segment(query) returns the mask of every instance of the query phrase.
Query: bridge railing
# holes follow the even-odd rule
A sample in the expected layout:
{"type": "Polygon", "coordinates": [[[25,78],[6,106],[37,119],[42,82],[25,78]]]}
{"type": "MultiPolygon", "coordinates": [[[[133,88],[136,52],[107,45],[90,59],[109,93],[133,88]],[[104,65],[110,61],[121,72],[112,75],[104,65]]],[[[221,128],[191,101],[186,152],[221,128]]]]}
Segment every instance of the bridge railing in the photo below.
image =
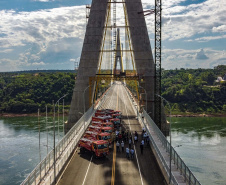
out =
{"type": "MultiPolygon", "coordinates": [[[[143,112],[144,119],[143,119],[141,119],[144,125],[147,127],[151,126],[151,129],[155,129],[154,130],[166,151],[170,154],[170,146],[171,148],[171,153],[172,159],[177,168],[180,172],[181,175],[183,175],[184,179],[185,182],[190,185],[201,185],[201,184],[194,175],[189,168],[181,158],[172,146],[171,147],[169,142],[151,118],[146,112],[145,109],[143,112]],[[144,120],[145,118],[146,122],[146,124],[144,120]]],[[[166,161],[163,161],[163,162],[166,166],[167,172],[169,176],[170,174],[170,173],[168,165],[166,165],[166,161]]],[[[173,175],[172,178],[173,181],[175,185],[177,182],[173,175]]],[[[158,152],[158,154],[161,158],[163,160],[164,158],[162,157],[160,152],[158,152]]],[[[156,146],[155,148],[158,150],[156,146]]],[[[148,128],[147,130],[149,130],[148,128]]]]}
{"type": "Polygon", "coordinates": [[[55,149],[55,162],[54,159],[54,150],[50,151],[49,153],[35,168],[21,184],[22,185],[33,185],[39,184],[44,181],[44,184],[53,184],[55,180],[58,176],[72,154],[78,143],[83,134],[87,128],[91,120],[93,115],[98,107],[101,107],[104,102],[106,101],[106,97],[107,93],[105,93],[95,106],[95,108],[93,104],[89,109],[79,120],[69,131],[60,141],[56,146],[55,149]],[[54,176],[54,166],[55,164],[56,177],[55,177],[54,176]]]}
{"type": "MultiPolygon", "coordinates": [[[[157,136],[159,141],[160,141],[165,151],[170,155],[170,146],[171,148],[171,154],[173,162],[176,166],[180,173],[184,178],[184,182],[187,184],[192,185],[201,185],[201,184],[194,175],[189,168],[184,162],[175,150],[170,144],[169,142],[161,131],[151,118],[146,112],[144,109],[142,114],[139,113],[137,107],[140,106],[136,104],[136,102],[133,97],[129,92],[127,89],[127,91],[131,101],[134,106],[133,107],[134,110],[137,114],[138,119],[144,128],[145,127],[148,133],[153,146],[165,170],[168,175],[169,178],[170,174],[170,168],[168,162],[166,161],[155,140],[152,136],[149,130],[153,130],[157,136]]],[[[172,174],[171,178],[171,182],[175,185],[179,184],[176,178],[172,174]]]]}
{"type": "Polygon", "coordinates": [[[22,185],[29,185],[34,184],[34,185],[38,184],[42,181],[44,181],[46,185],[47,184],[51,184],[53,183],[55,179],[54,174],[54,166],[55,164],[56,178],[62,169],[74,150],[79,140],[88,126],[93,114],[95,111],[93,105],[79,120],[70,130],[61,140],[56,146],[55,149],[55,161],[54,158],[54,151],[52,150],[36,167],[28,176],[22,183],[22,185]]]}

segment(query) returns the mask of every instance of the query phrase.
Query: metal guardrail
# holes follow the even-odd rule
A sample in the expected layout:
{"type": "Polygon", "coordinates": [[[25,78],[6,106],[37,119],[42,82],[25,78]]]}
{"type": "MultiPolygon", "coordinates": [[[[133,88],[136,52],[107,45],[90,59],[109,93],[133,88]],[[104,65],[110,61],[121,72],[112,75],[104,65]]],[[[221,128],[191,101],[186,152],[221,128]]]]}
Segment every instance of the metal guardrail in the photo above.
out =
{"type": "MultiPolygon", "coordinates": [[[[161,131],[151,118],[146,112],[147,111],[143,110],[143,115],[142,115],[138,112],[137,107],[138,105],[135,106],[135,101],[132,96],[128,91],[128,89],[127,88],[127,93],[134,107],[133,107],[135,112],[137,112],[137,116],[139,120],[139,121],[146,129],[149,135],[150,139],[157,154],[169,177],[170,173],[170,169],[169,166],[164,158],[157,145],[150,133],[150,129],[153,129],[161,143],[162,143],[163,148],[165,149],[167,153],[170,153],[170,144],[169,142],[161,131]]],[[[191,185],[201,185],[201,184],[194,175],[189,168],[184,162],[171,145],[171,152],[172,159],[177,167],[178,171],[180,171],[180,173],[184,178],[185,183],[191,185]]],[[[172,178],[171,181],[174,185],[178,185],[179,184],[174,176],[172,174],[172,178]]]]}
{"type": "MultiPolygon", "coordinates": [[[[57,176],[74,150],[80,138],[83,134],[89,124],[90,120],[92,116],[95,111],[92,106],[79,120],[70,130],[61,140],[56,146],[55,149],[55,159],[56,176],[57,176]]],[[[54,167],[54,154],[53,149],[36,167],[28,176],[22,183],[21,185],[29,185],[34,184],[34,185],[38,184],[42,181],[43,181],[47,184],[51,184],[55,181],[53,169],[54,167]]]]}
{"type": "MultiPolygon", "coordinates": [[[[170,152],[170,146],[172,151],[171,155],[175,165],[176,165],[178,170],[179,170],[181,175],[183,175],[185,182],[190,185],[201,185],[201,184],[194,175],[189,168],[181,158],[172,146],[171,147],[169,142],[151,118],[146,112],[144,109],[143,114],[144,118],[146,121],[146,127],[149,127],[151,124],[151,128],[154,129],[155,133],[157,134],[159,139],[164,147],[169,154],[170,152]]],[[[169,170],[168,166],[167,168],[168,174],[170,173],[169,170]]],[[[173,182],[177,184],[176,180],[173,182]]],[[[144,122],[143,119],[142,121],[144,122]]]]}

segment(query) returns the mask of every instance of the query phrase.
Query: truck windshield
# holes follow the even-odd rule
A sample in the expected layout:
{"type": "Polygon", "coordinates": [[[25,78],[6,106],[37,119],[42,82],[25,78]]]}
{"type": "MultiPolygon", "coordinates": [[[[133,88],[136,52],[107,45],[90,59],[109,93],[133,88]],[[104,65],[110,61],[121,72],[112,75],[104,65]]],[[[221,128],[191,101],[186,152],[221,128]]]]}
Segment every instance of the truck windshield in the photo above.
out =
{"type": "Polygon", "coordinates": [[[98,149],[103,149],[108,147],[107,144],[101,144],[103,145],[98,145],[98,149]]]}
{"type": "Polygon", "coordinates": [[[102,140],[103,138],[103,140],[107,140],[111,138],[111,136],[103,136],[102,140]]]}
{"type": "Polygon", "coordinates": [[[112,130],[105,130],[105,132],[112,133],[112,130]]]}

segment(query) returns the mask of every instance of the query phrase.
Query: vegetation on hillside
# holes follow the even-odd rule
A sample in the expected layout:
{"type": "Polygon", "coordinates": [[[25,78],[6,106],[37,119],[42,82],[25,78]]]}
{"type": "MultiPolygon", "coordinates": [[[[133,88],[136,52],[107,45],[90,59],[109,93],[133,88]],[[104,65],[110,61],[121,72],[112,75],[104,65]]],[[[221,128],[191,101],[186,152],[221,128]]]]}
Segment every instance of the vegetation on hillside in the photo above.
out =
{"type": "MultiPolygon", "coordinates": [[[[174,114],[189,113],[201,113],[214,114],[218,113],[221,114],[226,113],[226,81],[219,83],[214,82],[218,76],[223,77],[226,73],[226,67],[224,64],[213,69],[188,69],[162,70],[162,96],[171,103],[172,111],[174,114]]],[[[66,107],[69,108],[75,82],[75,74],[71,72],[47,72],[31,73],[25,72],[27,73],[0,73],[0,113],[30,113],[37,112],[38,107],[43,113],[47,104],[49,110],[52,110],[52,100],[56,101],[65,94],[69,94],[64,98],[66,107]]]]}
{"type": "Polygon", "coordinates": [[[59,98],[66,94],[69,94],[65,98],[65,104],[69,106],[71,99],[75,81],[75,74],[69,73],[56,72],[54,73],[44,73],[28,74],[30,73],[16,74],[11,73],[9,74],[1,74],[0,79],[0,101],[1,103],[0,108],[0,112],[23,113],[30,113],[37,112],[40,107],[41,111],[45,111],[46,104],[50,110],[51,109],[53,100],[56,102],[59,98]]]}
{"type": "Polygon", "coordinates": [[[204,113],[209,114],[222,113],[226,113],[226,81],[219,83],[216,82],[217,77],[219,76],[223,77],[226,73],[226,66],[222,65],[216,67],[213,69],[189,69],[163,70],[162,83],[162,96],[166,99],[171,103],[172,110],[174,114],[187,113],[204,113]]]}

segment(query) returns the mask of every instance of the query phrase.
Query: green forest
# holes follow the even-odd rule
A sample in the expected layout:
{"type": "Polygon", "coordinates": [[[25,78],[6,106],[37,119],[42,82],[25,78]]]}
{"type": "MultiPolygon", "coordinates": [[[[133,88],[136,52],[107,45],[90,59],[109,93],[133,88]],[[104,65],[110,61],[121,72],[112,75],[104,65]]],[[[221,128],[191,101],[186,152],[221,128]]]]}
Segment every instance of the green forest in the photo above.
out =
{"type": "MultiPolygon", "coordinates": [[[[65,104],[65,108],[69,107],[70,103],[75,82],[75,74],[70,72],[42,72],[38,73],[1,73],[0,82],[0,103],[1,101],[0,110],[1,113],[33,113],[40,109],[43,113],[48,106],[48,111],[52,111],[53,100],[56,101],[61,97],[66,94],[68,95],[64,98],[65,104]]],[[[59,103],[62,104],[62,101],[59,103]]]]}
{"type": "MultiPolygon", "coordinates": [[[[47,105],[48,111],[52,111],[53,100],[56,101],[65,94],[68,94],[64,99],[65,103],[65,107],[68,111],[70,104],[75,82],[75,73],[71,71],[38,71],[34,72],[25,71],[27,72],[0,73],[0,113],[34,113],[39,109],[44,113],[47,105]]],[[[221,77],[223,78],[226,73],[226,65],[221,65],[211,69],[182,69],[166,70],[162,69],[162,77],[161,86],[162,96],[170,102],[173,114],[217,114],[226,114],[226,81],[216,82],[217,77],[221,77]]],[[[60,103],[62,109],[62,100],[60,103]]]]}
{"type": "Polygon", "coordinates": [[[173,114],[193,113],[204,114],[226,114],[226,81],[216,82],[218,76],[223,78],[226,73],[226,65],[221,65],[211,69],[184,69],[166,70],[162,70],[162,81],[161,88],[162,96],[171,103],[171,107],[173,114]]]}

